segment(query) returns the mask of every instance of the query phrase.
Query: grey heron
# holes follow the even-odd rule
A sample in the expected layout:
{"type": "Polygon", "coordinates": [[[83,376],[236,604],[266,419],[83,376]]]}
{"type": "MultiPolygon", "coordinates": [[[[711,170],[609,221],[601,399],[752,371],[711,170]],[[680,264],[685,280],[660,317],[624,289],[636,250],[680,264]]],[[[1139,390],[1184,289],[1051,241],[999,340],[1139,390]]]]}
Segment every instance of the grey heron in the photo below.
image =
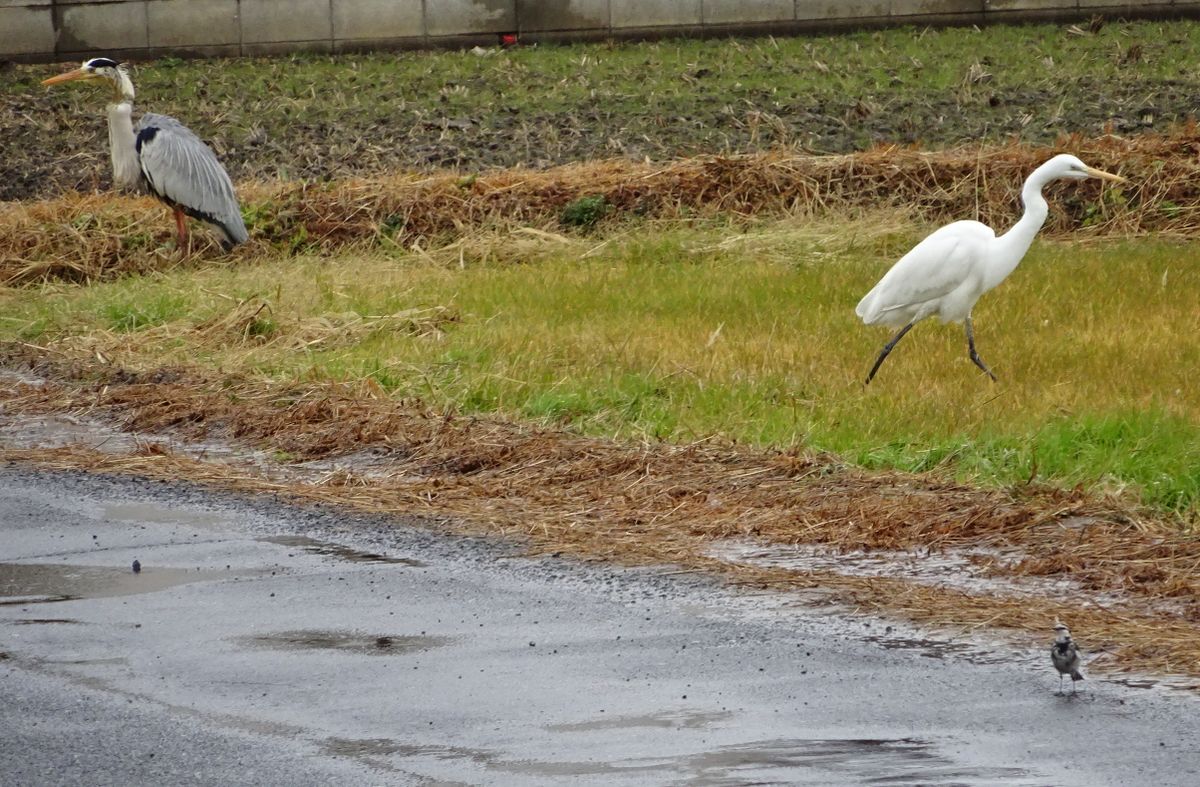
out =
{"type": "Polygon", "coordinates": [[[75,80],[107,80],[113,87],[114,95],[107,107],[110,150],[115,186],[125,191],[150,193],[173,209],[181,251],[187,242],[186,215],[201,221],[216,229],[225,251],[249,239],[231,180],[213,152],[199,137],[173,117],[150,113],[144,113],[135,127],[132,118],[134,88],[125,65],[108,58],[98,57],[85,61],[79,68],[43,81],[44,86],[75,80]]]}
{"type": "Polygon", "coordinates": [[[1122,183],[1125,178],[1087,166],[1075,156],[1063,154],[1052,158],[1034,170],[1024,182],[1021,195],[1025,209],[1021,219],[1007,232],[998,237],[993,229],[977,221],[957,221],[936,230],[901,258],[857,305],[856,313],[866,325],[882,325],[901,328],[880,352],[864,383],[869,384],[892,349],[917,322],[936,314],[943,322],[965,322],[970,360],[994,381],[996,377],[976,352],[971,312],[981,295],[999,285],[1015,270],[1047,217],[1048,206],[1042,194],[1045,184],[1060,178],[1078,180],[1094,177],[1122,183]]]}

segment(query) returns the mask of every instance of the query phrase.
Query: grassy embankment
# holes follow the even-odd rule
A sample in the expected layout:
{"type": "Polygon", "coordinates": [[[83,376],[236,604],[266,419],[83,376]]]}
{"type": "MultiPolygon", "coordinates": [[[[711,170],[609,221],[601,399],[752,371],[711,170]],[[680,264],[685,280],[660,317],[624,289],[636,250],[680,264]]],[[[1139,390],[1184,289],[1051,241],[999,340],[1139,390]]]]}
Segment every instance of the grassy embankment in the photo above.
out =
{"type": "Polygon", "coordinates": [[[717,435],[740,442],[831,451],[865,467],[939,471],[988,484],[1008,484],[1033,477],[1112,490],[1130,487],[1153,505],[1189,513],[1200,499],[1200,390],[1191,381],[1200,363],[1200,273],[1188,245],[1147,239],[1089,244],[1040,242],[1009,282],[983,301],[975,316],[981,352],[1002,378],[994,385],[970,366],[960,329],[930,323],[911,333],[867,390],[860,381],[887,333],[862,327],[853,315],[854,302],[913,238],[910,227],[877,221],[845,227],[784,222],[753,230],[727,226],[682,229],[641,226],[606,239],[498,239],[495,261],[461,265],[454,252],[288,259],[128,278],[83,288],[52,284],[5,293],[0,338],[87,350],[137,368],[189,362],[278,379],[370,379],[392,394],[468,413],[490,412],[563,424],[590,434],[686,441],[717,435]],[[522,246],[522,264],[513,264],[509,243],[522,246]]]}
{"type": "MultiPolygon", "coordinates": [[[[867,467],[933,470],[991,485],[1033,478],[1123,490],[1157,507],[1194,517],[1200,494],[1200,397],[1190,379],[1199,360],[1196,257],[1185,242],[1149,239],[1039,242],[1010,282],[984,300],[975,315],[981,352],[1002,378],[994,386],[969,366],[960,330],[923,325],[905,340],[868,390],[859,382],[886,335],[855,323],[852,305],[925,228],[906,215],[868,213],[856,217],[775,215],[749,221],[660,222],[612,216],[597,235],[546,236],[545,230],[484,238],[485,253],[377,247],[329,258],[290,257],[277,250],[236,267],[182,268],[82,287],[52,282],[3,292],[0,336],[70,352],[81,347],[138,367],[184,362],[287,379],[371,379],[390,393],[468,412],[495,412],[622,438],[702,439],[714,435],[740,442],[831,451],[867,467]],[[224,318],[241,327],[240,339],[213,341],[208,328],[224,318]]],[[[1194,25],[1107,26],[1096,35],[1074,35],[1052,27],[874,33],[788,41],[694,42],[517,50],[483,58],[464,53],[212,63],[161,63],[138,74],[145,105],[219,128],[239,173],[261,176],[270,151],[290,151],[341,172],[358,151],[371,151],[368,168],[383,165],[408,139],[424,138],[435,162],[507,163],[603,152],[658,155],[798,142],[841,149],[881,139],[953,141],[1011,130],[1033,140],[1105,125],[1116,107],[1135,126],[1144,121],[1147,95],[1169,104],[1196,75],[1200,41],[1194,25]],[[839,126],[836,144],[796,133],[823,117],[839,126]],[[368,130],[397,124],[405,129],[375,144],[368,130]],[[508,151],[497,158],[458,156],[474,148],[508,151]],[[472,119],[467,128],[444,123],[461,115],[472,119]],[[348,124],[349,137],[332,135],[338,123],[348,124]]],[[[96,113],[97,96],[66,91],[38,97],[68,126],[96,113]]],[[[51,69],[21,68],[6,90],[9,101],[51,69]]],[[[307,172],[284,161],[278,173],[307,172]]]]}

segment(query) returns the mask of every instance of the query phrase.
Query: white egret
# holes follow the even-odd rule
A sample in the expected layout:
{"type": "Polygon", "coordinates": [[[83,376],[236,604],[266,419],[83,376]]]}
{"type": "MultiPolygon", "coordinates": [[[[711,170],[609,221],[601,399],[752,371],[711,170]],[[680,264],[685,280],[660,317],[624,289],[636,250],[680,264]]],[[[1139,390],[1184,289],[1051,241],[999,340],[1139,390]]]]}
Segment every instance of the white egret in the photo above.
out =
{"type": "Polygon", "coordinates": [[[933,232],[899,260],[857,305],[856,314],[868,325],[882,325],[901,328],[881,350],[864,383],[869,384],[892,349],[916,323],[930,316],[938,316],[942,322],[964,322],[970,360],[994,381],[996,377],[976,352],[971,312],[980,296],[1000,284],[1018,265],[1047,217],[1049,209],[1041,191],[1046,184],[1060,178],[1080,180],[1092,177],[1122,182],[1125,178],[1087,166],[1075,156],[1063,154],[1052,158],[1037,168],[1026,180],[1022,188],[1023,216],[1009,231],[999,236],[984,223],[968,220],[954,222],[933,232]]]}
{"type": "Polygon", "coordinates": [[[135,95],[134,88],[124,65],[108,58],[99,57],[87,60],[78,69],[44,80],[46,86],[73,80],[107,80],[114,88],[114,98],[107,106],[111,158],[115,185],[120,189],[135,192],[149,192],[174,210],[180,250],[184,250],[187,239],[186,215],[205,222],[217,231],[226,250],[247,240],[248,236],[231,180],[211,149],[190,130],[173,117],[149,113],[143,115],[135,128],[132,119],[132,104],[135,95]]]}

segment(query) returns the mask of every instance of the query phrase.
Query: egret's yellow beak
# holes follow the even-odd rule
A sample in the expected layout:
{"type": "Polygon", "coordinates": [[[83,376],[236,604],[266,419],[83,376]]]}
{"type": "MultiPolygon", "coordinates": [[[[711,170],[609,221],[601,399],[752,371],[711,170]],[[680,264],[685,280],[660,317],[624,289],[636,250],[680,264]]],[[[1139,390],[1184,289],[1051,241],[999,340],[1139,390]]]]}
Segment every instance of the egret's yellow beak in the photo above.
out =
{"type": "Polygon", "coordinates": [[[43,80],[41,84],[47,86],[68,81],[76,80],[97,78],[99,75],[81,68],[78,68],[71,71],[43,80]]]}
{"type": "Polygon", "coordinates": [[[1124,177],[1093,168],[1088,167],[1087,172],[1092,177],[1108,180],[1119,183],[1127,181],[1124,177]]]}

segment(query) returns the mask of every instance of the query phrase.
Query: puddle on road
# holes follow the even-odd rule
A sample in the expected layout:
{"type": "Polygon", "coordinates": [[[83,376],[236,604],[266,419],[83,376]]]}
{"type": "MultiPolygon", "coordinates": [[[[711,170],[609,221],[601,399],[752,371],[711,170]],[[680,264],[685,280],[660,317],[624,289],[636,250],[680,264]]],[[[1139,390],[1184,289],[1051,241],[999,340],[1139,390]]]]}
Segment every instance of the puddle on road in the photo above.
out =
{"type": "Polygon", "coordinates": [[[57,448],[74,445],[84,445],[108,453],[127,453],[138,448],[138,438],[134,435],[121,432],[97,422],[66,415],[27,415],[16,416],[0,413],[0,447],[11,448],[57,448]]]}
{"type": "MultiPolygon", "coordinates": [[[[122,454],[131,453],[148,444],[162,446],[192,458],[232,465],[252,464],[269,472],[276,465],[265,452],[206,442],[182,443],[168,435],[133,431],[128,432],[102,421],[63,414],[32,415],[7,413],[0,409],[0,448],[32,449],[83,446],[105,453],[122,454]]],[[[0,369],[0,384],[12,382],[42,385],[46,381],[35,378],[15,379],[12,373],[0,369]]]]}
{"type": "Polygon", "coordinates": [[[491,761],[486,764],[491,769],[530,776],[559,777],[639,773],[655,773],[691,784],[721,784],[848,783],[957,784],[1016,779],[1028,776],[1024,770],[1013,768],[964,768],[936,753],[928,741],[906,739],[781,739],[734,744],[691,754],[601,762],[491,761]]]}
{"type": "Polygon", "coordinates": [[[230,523],[229,517],[213,512],[188,508],[172,507],[152,502],[121,502],[102,505],[103,515],[106,519],[127,522],[150,522],[154,523],[209,527],[230,523]]]}
{"type": "Polygon", "coordinates": [[[849,576],[898,578],[925,585],[953,589],[972,594],[1027,597],[1034,596],[1056,597],[1077,594],[1089,605],[1112,604],[1120,599],[1110,594],[1082,593],[1079,584],[1065,578],[1035,577],[1003,577],[990,575],[995,567],[1017,563],[1027,555],[1019,550],[1002,551],[993,549],[950,550],[929,554],[919,551],[891,550],[862,551],[858,550],[836,551],[823,546],[807,544],[769,544],[739,539],[732,539],[715,543],[705,551],[706,556],[737,565],[834,573],[849,576]]]}
{"type": "MultiPolygon", "coordinates": [[[[942,785],[1028,781],[1031,774],[1020,768],[962,766],[938,753],[933,743],[915,738],[779,739],[738,743],[684,754],[633,758],[622,760],[562,761],[513,759],[495,751],[436,744],[413,744],[385,738],[357,739],[330,737],[320,745],[326,754],[372,761],[427,759],[445,762],[461,761],[517,777],[564,778],[595,776],[625,777],[644,773],[647,783],[681,783],[710,785],[810,783],[833,784],[919,784],[942,785]]],[[[655,719],[651,726],[667,727],[656,722],[684,716],[694,720],[693,728],[700,728],[731,715],[724,712],[664,713],[626,719],[655,719]]],[[[558,725],[546,729],[588,732],[613,726],[604,719],[577,725],[558,725]]]]}
{"type": "Polygon", "coordinates": [[[448,637],[391,635],[372,635],[348,632],[311,630],[298,630],[262,635],[253,635],[236,638],[241,643],[249,646],[282,650],[320,650],[357,653],[372,655],[398,655],[423,651],[446,645],[452,640],[448,637]]]}
{"type": "Polygon", "coordinates": [[[208,579],[208,573],[175,568],[145,568],[137,575],[127,568],[120,568],[58,564],[34,564],[0,563],[0,605],[17,605],[130,595],[160,591],[174,586],[208,579]]]}
{"type": "Polygon", "coordinates": [[[425,563],[415,559],[389,556],[377,553],[359,550],[334,543],[321,541],[303,536],[284,536],[262,537],[259,541],[292,547],[296,547],[313,554],[335,557],[349,562],[405,565],[415,567],[425,567],[425,563]]]}
{"type": "Polygon", "coordinates": [[[646,727],[698,729],[733,717],[733,713],[728,711],[681,711],[631,716],[623,716],[580,722],[551,725],[544,727],[548,732],[582,732],[595,730],[646,727]]]}

